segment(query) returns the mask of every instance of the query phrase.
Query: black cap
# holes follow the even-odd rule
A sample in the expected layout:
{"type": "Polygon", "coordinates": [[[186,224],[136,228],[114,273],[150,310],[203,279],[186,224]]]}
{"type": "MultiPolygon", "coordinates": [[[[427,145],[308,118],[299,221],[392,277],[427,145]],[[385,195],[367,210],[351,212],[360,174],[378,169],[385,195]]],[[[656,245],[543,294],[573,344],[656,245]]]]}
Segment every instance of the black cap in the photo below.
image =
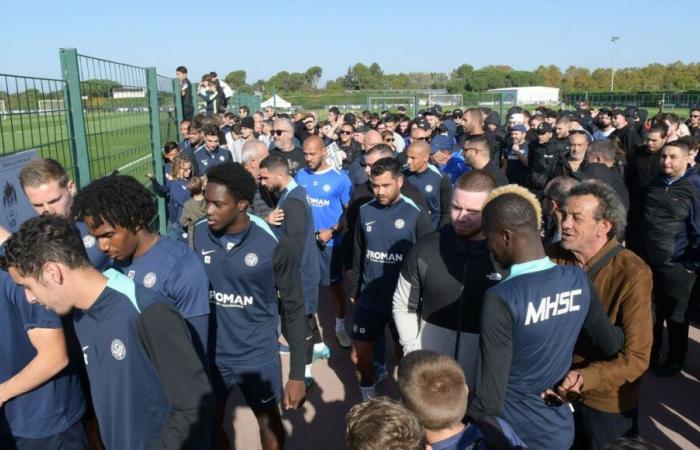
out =
{"type": "MultiPolygon", "coordinates": [[[[436,107],[434,107],[425,111],[424,116],[432,115],[438,117],[440,117],[442,114],[441,110],[436,109],[436,107]]],[[[438,106],[440,105],[435,105],[438,106]]]]}
{"type": "Polygon", "coordinates": [[[430,131],[431,129],[431,127],[429,123],[425,120],[421,120],[417,122],[418,129],[419,128],[420,128],[426,131],[430,131]]]}
{"type": "Polygon", "coordinates": [[[248,116],[242,119],[241,118],[240,126],[243,128],[254,129],[254,120],[252,117],[248,116]]]}
{"type": "Polygon", "coordinates": [[[543,122],[538,125],[538,126],[536,130],[537,134],[544,134],[553,132],[553,129],[551,125],[547,122],[543,122]]]}
{"type": "Polygon", "coordinates": [[[344,116],[343,121],[354,125],[356,120],[356,116],[352,113],[346,113],[344,116]]]}

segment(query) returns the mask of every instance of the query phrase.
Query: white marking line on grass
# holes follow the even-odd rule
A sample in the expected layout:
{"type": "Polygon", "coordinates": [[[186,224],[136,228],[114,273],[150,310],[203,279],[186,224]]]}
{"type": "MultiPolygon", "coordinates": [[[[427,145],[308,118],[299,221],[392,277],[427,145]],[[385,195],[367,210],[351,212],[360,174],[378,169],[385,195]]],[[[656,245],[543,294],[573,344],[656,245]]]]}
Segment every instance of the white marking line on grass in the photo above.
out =
{"type": "Polygon", "coordinates": [[[118,168],[117,171],[121,172],[126,169],[147,159],[148,159],[152,157],[149,155],[143,157],[129,163],[123,166],[118,168]]]}

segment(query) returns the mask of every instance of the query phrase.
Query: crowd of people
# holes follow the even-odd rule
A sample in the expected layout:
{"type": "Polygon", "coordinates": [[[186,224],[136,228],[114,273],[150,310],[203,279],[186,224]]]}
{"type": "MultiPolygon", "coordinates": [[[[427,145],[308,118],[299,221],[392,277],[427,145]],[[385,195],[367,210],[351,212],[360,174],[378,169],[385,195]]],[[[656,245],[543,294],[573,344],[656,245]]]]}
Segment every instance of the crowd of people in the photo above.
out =
{"type": "Polygon", "coordinates": [[[688,348],[689,318],[698,296],[697,272],[700,268],[700,171],[697,165],[700,109],[692,108],[686,123],[673,113],[648,114],[635,107],[592,110],[585,101],[572,110],[510,108],[504,120],[487,108],[444,111],[436,104],[412,117],[400,106],[396,111],[345,113],[331,106],[324,121],[314,112],[279,113],[274,110],[225,112],[226,92],[213,72],[200,83],[204,110],[195,114],[192,87],[185,67],[178,67],[185,119],[179,124],[180,142],[167,142],[163,149],[163,173],[148,173],[153,189],[132,177],[114,172],[78,190],[58,161],[40,158],[28,162],[19,175],[22,189],[38,214],[12,234],[2,229],[0,327],[0,447],[4,449],[229,449],[224,406],[236,385],[257,419],[263,449],[284,448],[283,410],[299,409],[314,381],[314,360],[331,358],[328,339],[335,339],[355,365],[361,402],[348,411],[346,428],[348,449],[470,449],[475,448],[591,449],[656,448],[638,437],[640,382],[648,369],[665,378],[682,371],[688,348]],[[376,386],[392,375],[386,364],[396,359],[400,402],[376,395],[376,386]],[[335,332],[322,334],[317,319],[319,301],[331,301],[335,332]],[[154,193],[167,201],[167,234],[152,231],[157,209],[154,193]],[[289,354],[289,375],[283,384],[280,354],[289,354]]]}

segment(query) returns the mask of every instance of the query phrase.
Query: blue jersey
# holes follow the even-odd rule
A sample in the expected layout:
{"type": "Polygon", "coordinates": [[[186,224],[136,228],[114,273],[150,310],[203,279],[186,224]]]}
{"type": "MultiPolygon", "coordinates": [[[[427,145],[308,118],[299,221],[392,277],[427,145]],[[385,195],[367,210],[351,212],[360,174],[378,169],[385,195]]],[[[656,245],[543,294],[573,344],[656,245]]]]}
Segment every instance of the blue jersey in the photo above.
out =
{"type": "Polygon", "coordinates": [[[99,249],[96,238],[89,234],[86,223],[80,221],[76,221],[75,224],[79,231],[82,238],[85,249],[89,259],[93,266],[99,271],[105,271],[110,265],[111,261],[109,257],[99,249]]]}
{"type": "Polygon", "coordinates": [[[420,173],[414,172],[410,172],[408,169],[404,170],[404,175],[407,181],[417,188],[423,195],[428,206],[428,213],[434,229],[437,229],[441,222],[441,218],[449,213],[448,205],[451,200],[451,182],[448,176],[439,170],[435,165],[429,164],[427,169],[420,173]]]}
{"type": "Polygon", "coordinates": [[[84,360],[90,382],[92,399],[104,445],[110,449],[147,449],[160,433],[169,411],[169,406],[155,368],[140,339],[137,323],[142,310],[159,299],[156,293],[147,290],[115,271],[110,269],[104,273],[109,280],[105,289],[91,307],[86,311],[75,310],[73,314],[76,333],[83,351],[84,360]]]}
{"type": "Polygon", "coordinates": [[[168,221],[177,224],[180,228],[180,220],[185,202],[191,198],[191,192],[186,188],[187,180],[182,179],[170,180],[166,185],[168,192],[168,221]]]}
{"type": "Polygon", "coordinates": [[[512,317],[512,356],[505,399],[500,416],[509,423],[517,435],[531,448],[556,450],[569,447],[573,441],[573,417],[569,407],[549,407],[541,400],[540,394],[560,381],[570,369],[574,347],[586,318],[591,301],[591,285],[586,273],[579,267],[553,265],[546,259],[539,271],[514,273],[514,265],[509,277],[486,292],[485,301],[501,299],[512,317]]]}
{"type": "Polygon", "coordinates": [[[402,195],[397,201],[388,206],[383,206],[376,200],[372,200],[360,208],[355,229],[355,243],[353,267],[353,279],[351,294],[364,308],[385,313],[390,312],[395,288],[404,258],[418,238],[433,230],[427,214],[423,211],[410,199],[402,195]]]}
{"type": "Polygon", "coordinates": [[[282,225],[273,229],[279,239],[295,234],[294,239],[302,239],[298,244],[302,246],[301,253],[301,281],[305,305],[306,314],[316,313],[318,300],[318,287],[321,278],[319,257],[317,248],[313,218],[313,214],[307,200],[307,192],[292,179],[281,193],[276,207],[285,210],[285,219],[282,225]],[[296,200],[296,208],[291,200],[296,200]],[[303,218],[301,211],[303,207],[303,218]]]}
{"type": "Polygon", "coordinates": [[[196,173],[199,176],[203,176],[212,167],[228,162],[232,162],[232,156],[229,150],[222,147],[219,147],[213,151],[209,152],[203,144],[194,152],[194,157],[197,170],[196,173]]]}
{"type": "Polygon", "coordinates": [[[273,255],[278,241],[271,229],[263,220],[251,215],[251,222],[247,228],[237,235],[215,234],[209,227],[206,220],[199,221],[194,228],[194,249],[203,263],[209,279],[209,298],[216,321],[215,344],[209,348],[215,348],[215,364],[221,367],[233,366],[254,367],[263,365],[278,357],[277,326],[279,322],[278,301],[273,270],[273,255]]]}
{"type": "MultiPolygon", "coordinates": [[[[307,199],[313,215],[315,231],[330,229],[337,225],[350,199],[351,184],[348,176],[332,167],[323,172],[314,172],[306,168],[297,173],[295,181],[307,191],[307,199]]],[[[328,246],[340,245],[343,237],[335,234],[332,239],[327,242],[328,246]]]]}
{"type": "Polygon", "coordinates": [[[113,267],[138,283],[157,292],[163,297],[169,300],[180,312],[183,317],[187,319],[209,314],[207,275],[201,262],[194,251],[185,244],[167,237],[160,237],[152,247],[144,254],[137,258],[127,261],[114,261],[113,267]]]}
{"type": "MultiPolygon", "coordinates": [[[[35,439],[46,437],[62,432],[80,420],[85,410],[85,404],[78,376],[68,367],[46,383],[5,403],[0,411],[0,415],[5,415],[12,435],[16,437],[35,439]]],[[[61,321],[57,315],[40,305],[28,303],[22,289],[17,286],[5,271],[0,271],[0,383],[7,381],[27,366],[37,353],[26,333],[34,328],[53,329],[62,328],[61,321]]]]}

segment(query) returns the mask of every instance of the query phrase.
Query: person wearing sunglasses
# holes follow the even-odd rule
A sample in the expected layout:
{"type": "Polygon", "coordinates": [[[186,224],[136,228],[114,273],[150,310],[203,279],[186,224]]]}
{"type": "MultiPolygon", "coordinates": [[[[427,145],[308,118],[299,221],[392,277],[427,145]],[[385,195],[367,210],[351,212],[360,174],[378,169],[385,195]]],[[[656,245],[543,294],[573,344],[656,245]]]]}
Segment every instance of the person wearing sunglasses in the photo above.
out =
{"type": "Polygon", "coordinates": [[[340,128],[338,132],[339,139],[337,143],[341,151],[342,151],[347,155],[343,162],[343,168],[347,169],[363,151],[362,146],[358,141],[353,138],[356,131],[355,127],[349,123],[344,123],[340,128]]]}
{"type": "Polygon", "coordinates": [[[694,107],[689,111],[689,115],[688,120],[686,124],[688,127],[690,134],[697,139],[700,139],[700,107],[694,107]]]}
{"type": "Polygon", "coordinates": [[[302,168],[306,166],[302,148],[296,145],[294,139],[294,126],[291,120],[287,118],[279,118],[274,121],[272,133],[273,143],[273,147],[270,151],[270,154],[279,154],[287,159],[290,173],[292,177],[302,168]]]}

